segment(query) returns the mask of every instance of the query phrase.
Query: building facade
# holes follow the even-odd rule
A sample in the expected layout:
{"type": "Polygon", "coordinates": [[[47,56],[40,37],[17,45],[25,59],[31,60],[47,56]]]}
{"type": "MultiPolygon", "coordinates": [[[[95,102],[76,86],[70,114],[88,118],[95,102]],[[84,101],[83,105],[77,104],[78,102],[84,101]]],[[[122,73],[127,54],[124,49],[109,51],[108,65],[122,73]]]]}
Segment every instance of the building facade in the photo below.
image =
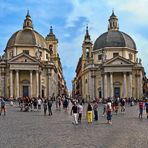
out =
{"type": "Polygon", "coordinates": [[[103,98],[114,97],[131,98],[129,97],[141,98],[143,95],[143,85],[144,69],[142,65],[141,60],[137,58],[137,50],[136,45],[133,39],[127,34],[123,32],[119,31],[118,19],[116,15],[112,11],[112,14],[109,19],[108,31],[99,36],[93,44],[88,31],[88,27],[86,28],[86,32],[82,46],[82,51],[81,62],[78,62],[79,72],[76,68],[76,77],[74,78],[73,91],[76,95],[77,91],[75,89],[83,90],[77,94],[88,100],[96,98],[103,98]],[[77,84],[81,81],[81,86],[77,84]],[[79,86],[80,88],[75,87],[79,86]]]}
{"type": "Polygon", "coordinates": [[[62,67],[59,56],[58,51],[58,41],[56,37],[53,32],[52,27],[50,29],[50,33],[45,38],[36,31],[34,30],[32,21],[28,11],[23,25],[23,29],[16,32],[9,39],[3,54],[0,59],[0,95],[8,98],[11,97],[16,98],[24,96],[36,97],[40,96],[41,97],[47,97],[60,94],[62,93],[66,93],[66,85],[63,74],[62,67]]]}

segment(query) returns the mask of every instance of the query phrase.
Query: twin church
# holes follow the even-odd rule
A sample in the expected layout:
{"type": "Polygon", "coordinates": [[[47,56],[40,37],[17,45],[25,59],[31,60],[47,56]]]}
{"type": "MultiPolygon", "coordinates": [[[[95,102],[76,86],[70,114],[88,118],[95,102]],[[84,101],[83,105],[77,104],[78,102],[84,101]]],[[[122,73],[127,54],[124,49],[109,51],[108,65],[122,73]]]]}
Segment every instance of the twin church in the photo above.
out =
{"type": "Polygon", "coordinates": [[[139,98],[143,97],[143,83],[144,85],[143,79],[145,74],[144,69],[141,62],[141,59],[138,59],[137,54],[137,50],[136,45],[133,39],[127,34],[119,30],[118,18],[113,11],[108,21],[109,21],[108,27],[108,31],[100,35],[93,44],[87,26],[85,35],[84,40],[82,44],[82,54],[78,62],[76,69],[76,75],[72,82],[73,82],[73,95],[83,96],[82,97],[88,100],[96,98],[103,98],[107,99],[109,97],[116,97],[129,98],[133,97],[135,98],[139,98]]]}
{"type": "MultiPolygon", "coordinates": [[[[72,82],[73,87],[72,91],[73,95],[78,95],[88,100],[96,98],[120,97],[127,98],[131,97],[140,98],[143,96],[143,80],[145,72],[140,59],[138,59],[137,54],[137,50],[136,45],[133,39],[127,34],[123,32],[119,31],[118,19],[113,11],[109,19],[108,31],[99,36],[93,44],[87,26],[86,31],[82,45],[82,54],[78,62],[76,69],[76,75],[72,82]]],[[[34,29],[31,17],[28,11],[23,24],[23,28],[20,30],[15,32],[10,38],[7,43],[4,53],[0,58],[0,96],[4,96],[8,98],[16,98],[24,96],[36,97],[40,96],[43,97],[47,97],[60,94],[66,94],[67,90],[66,83],[63,74],[62,66],[58,52],[58,40],[53,32],[52,26],[50,29],[50,31],[45,38],[34,29]]]]}

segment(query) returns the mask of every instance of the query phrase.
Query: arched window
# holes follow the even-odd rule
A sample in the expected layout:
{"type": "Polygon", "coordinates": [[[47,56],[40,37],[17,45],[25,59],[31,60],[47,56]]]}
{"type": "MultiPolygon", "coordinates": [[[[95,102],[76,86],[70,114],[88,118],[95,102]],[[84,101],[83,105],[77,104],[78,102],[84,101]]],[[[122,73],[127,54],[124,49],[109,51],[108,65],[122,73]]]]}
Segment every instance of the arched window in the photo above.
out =
{"type": "Polygon", "coordinates": [[[27,21],[27,27],[31,26],[30,25],[29,21],[28,23],[27,21]]]}
{"type": "Polygon", "coordinates": [[[53,53],[53,45],[49,45],[50,54],[52,55],[53,53]]]}
{"type": "Polygon", "coordinates": [[[89,48],[86,48],[86,58],[89,58],[89,48]]]}

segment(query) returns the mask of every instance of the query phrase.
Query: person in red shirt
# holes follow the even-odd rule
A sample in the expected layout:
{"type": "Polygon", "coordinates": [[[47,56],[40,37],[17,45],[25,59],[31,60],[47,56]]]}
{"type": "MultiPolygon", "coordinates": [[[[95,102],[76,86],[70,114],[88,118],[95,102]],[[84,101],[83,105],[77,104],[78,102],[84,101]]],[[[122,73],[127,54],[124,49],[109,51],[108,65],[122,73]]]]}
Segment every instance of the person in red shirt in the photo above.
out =
{"type": "Polygon", "coordinates": [[[144,106],[144,104],[142,100],[140,100],[139,103],[139,118],[143,119],[142,118],[144,106]]]}

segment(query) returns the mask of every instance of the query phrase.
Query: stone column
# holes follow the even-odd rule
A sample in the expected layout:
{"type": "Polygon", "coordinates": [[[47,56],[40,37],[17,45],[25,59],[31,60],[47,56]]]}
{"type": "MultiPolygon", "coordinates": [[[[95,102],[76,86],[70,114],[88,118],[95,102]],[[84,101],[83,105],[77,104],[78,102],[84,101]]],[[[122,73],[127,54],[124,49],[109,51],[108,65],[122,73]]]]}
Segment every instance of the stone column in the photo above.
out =
{"type": "Polygon", "coordinates": [[[127,96],[127,86],[126,73],[124,71],[123,76],[123,95],[125,99],[127,96]]]}
{"type": "Polygon", "coordinates": [[[113,73],[111,71],[110,76],[110,97],[113,97],[113,73]]]}
{"type": "Polygon", "coordinates": [[[139,93],[140,88],[139,84],[140,86],[139,81],[139,76],[138,74],[136,78],[137,80],[137,97],[139,100],[139,93]]]}
{"type": "Polygon", "coordinates": [[[40,96],[39,95],[39,73],[40,72],[36,71],[36,97],[40,96]]]}
{"type": "Polygon", "coordinates": [[[32,86],[32,69],[30,72],[30,97],[32,97],[32,89],[33,91],[32,86]]]}
{"type": "Polygon", "coordinates": [[[40,97],[42,97],[42,74],[41,71],[39,77],[40,75],[40,79],[38,80],[40,80],[39,85],[40,83],[40,97]]]}
{"type": "Polygon", "coordinates": [[[107,73],[105,73],[104,76],[104,98],[107,99],[108,95],[107,90],[108,92],[107,87],[107,73]]]}
{"type": "Polygon", "coordinates": [[[16,70],[16,97],[19,98],[19,72],[20,71],[16,70]]]}
{"type": "Polygon", "coordinates": [[[0,70],[0,96],[2,96],[2,91],[1,93],[2,89],[1,90],[2,87],[2,82],[1,71],[1,67],[0,70]]]}
{"type": "Polygon", "coordinates": [[[49,95],[51,98],[51,70],[49,68],[48,73],[48,94],[47,92],[49,98],[49,95]]]}
{"type": "Polygon", "coordinates": [[[104,87],[103,79],[103,75],[101,75],[101,98],[104,98],[104,90],[103,85],[104,87]]]}
{"type": "Polygon", "coordinates": [[[129,73],[129,97],[132,97],[132,73],[129,73]]]}
{"type": "Polygon", "coordinates": [[[14,71],[10,70],[10,97],[14,98],[13,97],[13,73],[12,72],[14,71]]]}
{"type": "Polygon", "coordinates": [[[140,86],[139,84],[140,88],[139,91],[141,92],[139,94],[141,98],[143,95],[143,78],[142,71],[140,71],[140,86]]]}

